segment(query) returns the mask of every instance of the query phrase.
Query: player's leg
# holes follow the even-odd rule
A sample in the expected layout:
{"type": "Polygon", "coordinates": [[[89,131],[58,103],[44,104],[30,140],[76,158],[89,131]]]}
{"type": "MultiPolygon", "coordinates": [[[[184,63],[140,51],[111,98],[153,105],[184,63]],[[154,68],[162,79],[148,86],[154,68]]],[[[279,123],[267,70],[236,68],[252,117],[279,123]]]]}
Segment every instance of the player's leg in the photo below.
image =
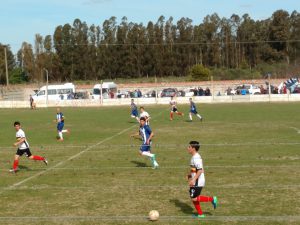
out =
{"type": "Polygon", "coordinates": [[[192,122],[192,114],[193,113],[189,112],[189,117],[192,122]]]}
{"type": "Polygon", "coordinates": [[[190,196],[192,200],[194,206],[197,212],[197,216],[195,217],[200,218],[206,217],[205,216],[202,211],[200,204],[200,200],[199,202],[198,197],[199,197],[201,193],[202,187],[190,187],[190,196]]]}
{"type": "Polygon", "coordinates": [[[216,196],[198,196],[197,199],[199,202],[211,202],[214,208],[215,209],[216,209],[218,201],[216,196]]]}
{"type": "Polygon", "coordinates": [[[202,122],[202,119],[201,115],[197,113],[196,115],[202,122]]]}
{"type": "Polygon", "coordinates": [[[36,155],[32,155],[32,153],[31,153],[29,148],[27,149],[26,150],[26,154],[29,159],[37,161],[43,161],[47,166],[48,164],[48,162],[45,157],[40,156],[36,155]]]}
{"type": "Polygon", "coordinates": [[[171,111],[170,114],[170,120],[173,120],[173,111],[171,111]]]}
{"type": "Polygon", "coordinates": [[[17,152],[14,158],[13,167],[10,171],[11,172],[16,172],[18,169],[19,159],[21,155],[19,155],[20,150],[17,150],[17,152]]]}

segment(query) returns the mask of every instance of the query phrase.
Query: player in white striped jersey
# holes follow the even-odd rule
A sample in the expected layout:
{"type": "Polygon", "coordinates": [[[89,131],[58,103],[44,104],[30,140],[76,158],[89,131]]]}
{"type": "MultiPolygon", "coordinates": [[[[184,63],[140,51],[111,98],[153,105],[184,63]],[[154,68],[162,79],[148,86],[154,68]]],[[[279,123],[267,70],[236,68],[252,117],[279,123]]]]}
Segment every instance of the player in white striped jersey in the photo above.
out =
{"type": "Polygon", "coordinates": [[[16,131],[16,136],[17,142],[16,142],[12,145],[16,146],[14,147],[18,146],[18,148],[14,158],[13,169],[10,170],[10,172],[12,172],[16,173],[18,170],[19,158],[24,154],[30,159],[34,160],[43,161],[47,166],[48,162],[45,157],[38,156],[36,155],[32,155],[32,154],[29,148],[29,144],[27,140],[24,132],[21,128],[21,126],[20,122],[16,121],[14,124],[14,126],[17,132],[16,131]]]}
{"type": "Polygon", "coordinates": [[[176,104],[177,104],[172,95],[170,102],[169,103],[171,107],[170,115],[170,119],[172,122],[173,118],[173,114],[175,113],[180,116],[184,116],[184,115],[183,113],[178,111],[176,104]]]}
{"type": "Polygon", "coordinates": [[[192,156],[190,163],[190,172],[187,176],[188,180],[188,183],[190,187],[189,193],[195,208],[197,210],[197,214],[196,217],[199,218],[204,218],[205,216],[202,211],[200,206],[200,202],[211,202],[215,210],[217,206],[217,198],[215,195],[214,197],[210,196],[204,196],[200,195],[202,190],[205,185],[205,180],[203,164],[202,158],[198,152],[200,146],[199,142],[195,141],[190,141],[189,145],[187,150],[192,156]]]}
{"type": "Polygon", "coordinates": [[[144,117],[146,120],[146,125],[149,125],[150,123],[150,118],[151,118],[148,112],[147,113],[142,105],[140,108],[140,118],[144,117]]]}

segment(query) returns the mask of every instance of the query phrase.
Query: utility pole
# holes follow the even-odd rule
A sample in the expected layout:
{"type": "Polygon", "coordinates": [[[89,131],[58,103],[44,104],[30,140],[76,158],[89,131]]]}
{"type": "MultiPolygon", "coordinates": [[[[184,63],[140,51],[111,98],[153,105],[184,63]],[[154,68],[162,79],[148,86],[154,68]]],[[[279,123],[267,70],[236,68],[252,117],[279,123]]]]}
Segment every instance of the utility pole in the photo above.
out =
{"type": "Polygon", "coordinates": [[[44,68],[43,69],[46,73],[46,105],[48,108],[48,70],[44,68]]]}
{"type": "Polygon", "coordinates": [[[6,75],[6,81],[7,87],[9,85],[8,70],[7,56],[6,47],[8,46],[4,46],[5,61],[6,75]]]}

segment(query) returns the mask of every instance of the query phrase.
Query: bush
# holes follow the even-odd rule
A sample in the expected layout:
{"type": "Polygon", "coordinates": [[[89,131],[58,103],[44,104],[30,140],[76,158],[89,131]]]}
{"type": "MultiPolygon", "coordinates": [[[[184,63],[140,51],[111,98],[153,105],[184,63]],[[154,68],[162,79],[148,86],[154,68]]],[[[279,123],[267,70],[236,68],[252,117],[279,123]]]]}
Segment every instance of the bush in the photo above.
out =
{"type": "Polygon", "coordinates": [[[210,70],[202,65],[198,64],[196,65],[195,65],[190,69],[189,74],[190,77],[192,81],[196,81],[200,80],[202,81],[211,79],[210,78],[210,70]]]}

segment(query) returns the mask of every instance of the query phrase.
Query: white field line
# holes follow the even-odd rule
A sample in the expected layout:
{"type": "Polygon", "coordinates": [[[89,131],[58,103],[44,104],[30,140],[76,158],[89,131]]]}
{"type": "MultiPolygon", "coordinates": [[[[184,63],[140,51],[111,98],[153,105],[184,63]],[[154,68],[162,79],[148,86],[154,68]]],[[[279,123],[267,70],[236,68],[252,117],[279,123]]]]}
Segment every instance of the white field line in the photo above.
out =
{"type": "Polygon", "coordinates": [[[97,146],[118,136],[122,134],[136,126],[137,125],[134,125],[130,127],[121,131],[120,132],[97,143],[88,147],[76,154],[72,156],[67,159],[60,162],[53,166],[35,174],[35,175],[29,177],[23,180],[13,184],[0,192],[1,195],[5,190],[7,190],[12,189],[21,185],[27,182],[52,170],[58,167],[63,165],[65,163],[74,159],[78,157],[84,153],[97,146]]]}
{"type": "MultiPolygon", "coordinates": [[[[142,167],[132,166],[116,166],[114,167],[110,166],[107,166],[103,167],[56,167],[51,169],[54,170],[94,170],[101,171],[99,170],[122,169],[133,169],[142,170],[140,169],[149,170],[153,168],[149,166],[142,167]]],[[[210,166],[206,166],[207,169],[212,168],[228,168],[226,169],[235,168],[296,168],[296,169],[300,168],[300,165],[231,165],[214,165],[210,166]]],[[[171,169],[187,169],[190,167],[184,166],[162,166],[158,168],[160,169],[158,170],[171,169]]],[[[40,171],[45,169],[28,169],[28,171],[40,171]]],[[[8,171],[5,169],[0,169],[0,171],[8,171]]],[[[26,172],[26,169],[22,169],[25,170],[26,172]]]]}
{"type": "Polygon", "coordinates": [[[299,129],[295,127],[288,127],[295,130],[296,130],[299,135],[300,133],[300,129],[299,129]]]}
{"type": "MultiPolygon", "coordinates": [[[[81,221],[147,221],[148,217],[144,215],[119,216],[100,216],[102,215],[94,216],[60,216],[54,215],[56,216],[42,216],[14,217],[15,216],[7,217],[0,217],[0,221],[59,221],[74,221],[72,220],[81,221]]],[[[284,223],[300,221],[300,215],[281,215],[271,216],[273,215],[267,216],[252,216],[248,215],[242,216],[208,216],[202,219],[195,219],[190,215],[188,216],[160,216],[158,220],[165,221],[180,221],[184,220],[205,221],[262,221],[286,222],[284,223]]]]}
{"type": "MultiPolygon", "coordinates": [[[[257,146],[278,145],[300,145],[300,142],[244,142],[242,143],[204,143],[200,145],[202,146],[206,146],[210,147],[210,146],[214,147],[235,146],[257,146]]],[[[32,146],[33,149],[44,149],[48,150],[52,149],[57,150],[55,149],[76,148],[86,148],[90,146],[86,145],[65,145],[61,146],[52,145],[48,146],[32,146]]],[[[120,148],[137,147],[141,145],[133,144],[119,144],[121,145],[116,144],[112,144],[110,145],[102,145],[100,149],[106,149],[112,147],[120,148]]],[[[175,148],[182,147],[184,148],[188,146],[185,144],[160,144],[154,143],[152,146],[156,148],[164,147],[165,148],[175,148]]],[[[6,147],[0,146],[0,150],[5,149],[10,150],[16,148],[12,147],[6,147]]],[[[98,145],[98,143],[95,143],[91,145],[98,145]]],[[[300,129],[299,132],[300,134],[300,129]]]]}
{"type": "MultiPolygon", "coordinates": [[[[97,146],[118,136],[137,126],[137,124],[136,124],[134,125],[133,125],[128,128],[127,128],[112,136],[104,139],[105,140],[100,141],[97,143],[87,147],[78,153],[66,159],[47,169],[37,173],[36,174],[11,185],[5,189],[3,189],[0,193],[1,194],[6,190],[14,189],[14,188],[19,186],[27,182],[52,170],[62,165],[67,162],[72,160],[80,156],[84,153],[97,146]]],[[[156,116],[160,115],[160,114],[164,112],[162,111],[156,116]]]]}
{"type": "MultiPolygon", "coordinates": [[[[16,187],[13,189],[9,189],[9,191],[22,190],[78,190],[86,190],[93,189],[91,190],[99,189],[103,190],[114,191],[113,187],[107,186],[106,187],[100,186],[62,186],[42,185],[36,185],[32,186],[26,186],[16,187]]],[[[300,184],[296,185],[297,184],[289,185],[258,185],[244,184],[246,185],[240,184],[233,184],[231,185],[207,185],[208,190],[209,189],[215,188],[230,189],[254,189],[275,190],[298,189],[300,188],[300,184]]],[[[168,189],[183,190],[187,190],[189,187],[186,185],[122,185],[122,188],[129,189],[148,189],[152,190],[163,189],[163,188],[168,189]]],[[[256,195],[258,194],[253,192],[251,193],[247,193],[247,195],[256,195]]],[[[5,189],[7,188],[0,188],[0,190],[5,189]]],[[[273,195],[273,193],[269,194],[273,195]]],[[[244,195],[244,193],[241,194],[244,195]]]]}

